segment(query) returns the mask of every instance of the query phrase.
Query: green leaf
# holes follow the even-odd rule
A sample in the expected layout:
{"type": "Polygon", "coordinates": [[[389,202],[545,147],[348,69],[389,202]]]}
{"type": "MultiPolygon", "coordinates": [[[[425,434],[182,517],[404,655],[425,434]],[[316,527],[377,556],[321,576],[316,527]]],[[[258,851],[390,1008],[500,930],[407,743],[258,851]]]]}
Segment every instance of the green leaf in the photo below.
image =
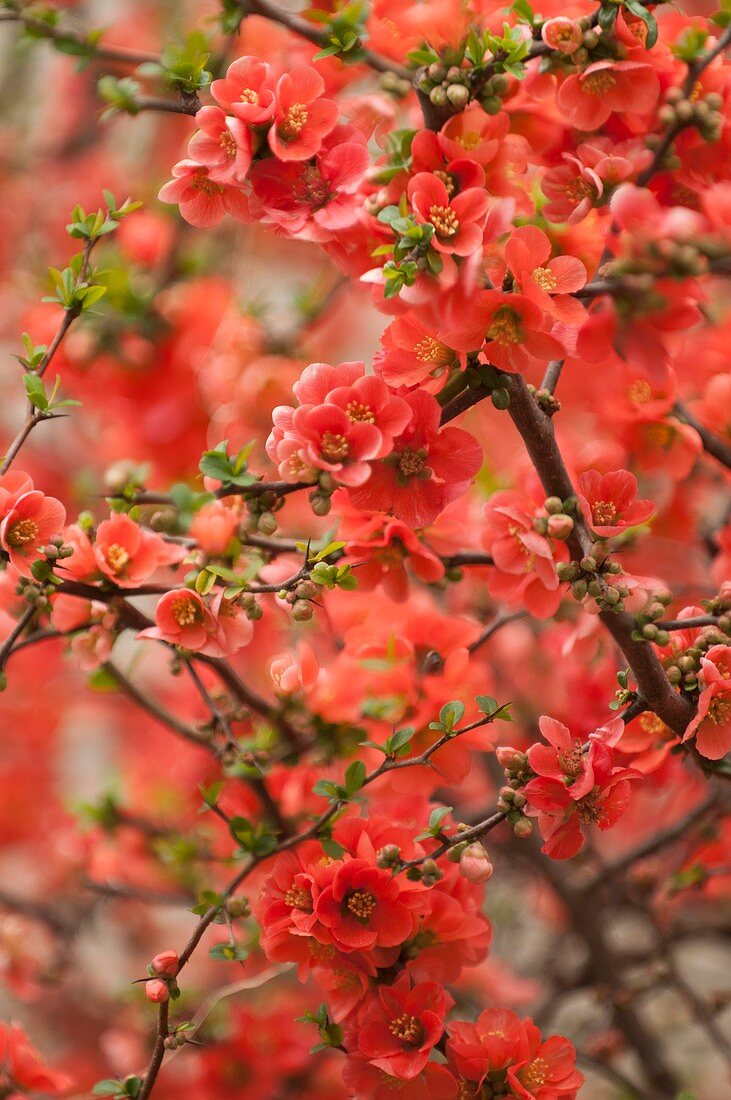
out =
{"type": "Polygon", "coordinates": [[[31,405],[41,411],[45,411],[48,409],[49,401],[45,390],[45,386],[42,378],[35,374],[29,373],[24,376],[24,383],[26,394],[31,405]]]}
{"type": "Polygon", "coordinates": [[[209,950],[209,956],[213,959],[220,961],[229,962],[235,961],[240,962],[248,958],[249,952],[244,946],[233,943],[214,944],[209,950]]]}
{"type": "Polygon", "coordinates": [[[479,709],[484,715],[492,715],[498,708],[497,700],[492,697],[484,695],[476,696],[476,702],[479,709]]]}
{"type": "Polygon", "coordinates": [[[440,711],[440,722],[447,732],[451,732],[464,716],[465,708],[464,704],[458,700],[453,700],[444,705],[440,711]]]}
{"type": "Polygon", "coordinates": [[[645,25],[647,29],[647,33],[645,43],[645,48],[648,49],[655,45],[658,37],[658,28],[657,23],[654,17],[643,4],[640,0],[624,0],[624,6],[641,20],[645,25]]]}
{"type": "Polygon", "coordinates": [[[364,762],[360,760],[356,760],[351,763],[347,769],[345,775],[345,789],[348,796],[351,796],[362,788],[366,777],[366,768],[364,762]]]}

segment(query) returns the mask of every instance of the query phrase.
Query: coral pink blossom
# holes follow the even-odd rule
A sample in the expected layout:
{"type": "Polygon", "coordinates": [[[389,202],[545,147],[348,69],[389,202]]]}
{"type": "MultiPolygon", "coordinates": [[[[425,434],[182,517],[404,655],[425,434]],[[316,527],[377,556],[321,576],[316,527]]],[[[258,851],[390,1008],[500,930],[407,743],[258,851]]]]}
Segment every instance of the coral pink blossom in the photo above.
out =
{"type": "Polygon", "coordinates": [[[352,502],[360,509],[390,511],[410,527],[421,527],[433,522],[448,503],[462,495],[481,465],[483,453],[473,436],[461,429],[449,427],[440,428],[440,406],[430,394],[418,391],[405,397],[413,412],[410,424],[394,442],[394,450],[388,458],[374,465],[370,479],[361,487],[350,493],[352,502]]]}
{"type": "Polygon", "coordinates": [[[407,193],[419,221],[433,226],[434,232],[431,243],[437,251],[466,257],[480,249],[483,241],[483,229],[488,210],[489,202],[486,192],[480,188],[470,188],[451,198],[442,180],[432,173],[419,173],[410,180],[407,193]]]}
{"type": "Polygon", "coordinates": [[[551,244],[549,238],[538,227],[528,225],[518,228],[511,234],[505,247],[505,260],[517,283],[521,293],[533,301],[539,308],[560,320],[573,324],[581,324],[586,318],[584,307],[572,295],[586,284],[586,268],[580,260],[571,256],[561,256],[551,259],[551,244]]]}
{"type": "Polygon", "coordinates": [[[407,975],[403,973],[394,985],[380,988],[363,1013],[356,1037],[358,1053],[365,1057],[377,1068],[404,1081],[414,1078],[424,1069],[432,1049],[441,1037],[444,1027],[444,1016],[454,1003],[452,997],[439,985],[433,982],[419,983],[412,987],[407,975]]]}
{"type": "Polygon", "coordinates": [[[562,593],[555,566],[557,562],[568,560],[568,551],[563,541],[555,541],[535,530],[536,504],[525,494],[516,490],[504,490],[493,494],[485,507],[485,525],[482,538],[483,544],[493,558],[494,569],[489,573],[488,586],[494,598],[507,600],[511,605],[525,606],[533,615],[542,618],[554,614],[562,598],[562,593]]]}
{"type": "Polygon", "coordinates": [[[592,63],[583,71],[568,76],[560,86],[557,97],[557,104],[569,123],[578,129],[587,131],[599,128],[613,112],[631,112],[635,114],[644,114],[652,110],[658,98],[660,87],[657,75],[652,67],[644,63],[635,61],[615,61],[607,59],[592,63]]]}
{"type": "Polygon", "coordinates": [[[198,111],[196,120],[199,130],[190,140],[188,148],[190,158],[209,169],[209,179],[235,185],[244,182],[251,163],[252,151],[250,132],[243,121],[225,115],[224,111],[217,107],[207,106],[198,111]]]}
{"type": "Polygon", "coordinates": [[[32,490],[17,497],[0,524],[0,545],[8,553],[11,562],[22,576],[31,577],[31,564],[40,556],[42,549],[52,537],[60,535],[66,519],[65,509],[60,501],[37,490],[32,490]]]}
{"type": "Polygon", "coordinates": [[[363,859],[352,859],[341,866],[330,883],[320,892],[315,903],[314,914],[338,949],[345,952],[368,950],[375,947],[390,947],[404,943],[410,936],[415,926],[415,919],[401,895],[400,880],[387,871],[371,865],[363,859]]]}
{"type": "Polygon", "coordinates": [[[524,372],[535,360],[544,361],[565,355],[564,345],[549,332],[548,319],[539,306],[527,296],[520,294],[504,294],[494,289],[477,294],[459,321],[443,331],[443,337],[449,345],[464,351],[474,351],[484,347],[485,357],[495,366],[510,372],[524,372]]]}
{"type": "Polygon", "coordinates": [[[202,598],[198,593],[189,589],[178,589],[165,593],[158,602],[155,613],[155,626],[141,631],[138,637],[160,640],[185,649],[203,652],[216,632],[216,624],[214,618],[206,607],[202,598]]]}
{"type": "Polygon", "coordinates": [[[541,36],[545,44],[551,48],[565,54],[572,54],[582,45],[583,33],[581,26],[575,21],[562,16],[546,19],[541,28],[541,36]]]}
{"type": "Polygon", "coordinates": [[[601,537],[606,538],[619,534],[629,527],[645,523],[655,511],[653,501],[636,499],[637,479],[627,470],[615,470],[602,475],[597,470],[589,470],[579,477],[580,503],[590,527],[601,537]]]}
{"type": "Polygon", "coordinates": [[[339,231],[352,227],[359,218],[362,201],[357,192],[370,163],[368,152],[360,133],[352,126],[337,126],[324,140],[313,162],[285,161],[270,158],[258,162],[250,172],[253,189],[264,213],[263,221],[270,221],[289,236],[323,243],[333,239],[339,231]]]}
{"type": "Polygon", "coordinates": [[[185,551],[182,547],[165,543],[161,537],[153,532],[145,530],[124,514],[116,514],[99,524],[93,548],[98,569],[120,587],[136,587],[151,576],[159,566],[176,563],[184,557],[185,551]]]}
{"type": "Polygon", "coordinates": [[[450,366],[463,363],[464,358],[440,340],[438,334],[426,326],[413,314],[409,313],[394,320],[381,336],[382,351],[373,359],[375,372],[392,386],[420,386],[431,392],[436,392],[444,385],[450,366]]]}
{"type": "Polygon", "coordinates": [[[378,458],[385,457],[393,448],[394,437],[401,436],[412,418],[412,409],[406,401],[394,395],[382,379],[371,376],[365,376],[357,379],[350,385],[337,386],[328,393],[325,403],[338,406],[345,411],[349,419],[355,423],[361,422],[371,424],[380,432],[382,440],[379,452],[373,457],[378,458]]]}
{"type": "Polygon", "coordinates": [[[731,749],[731,680],[723,675],[713,663],[702,659],[706,683],[699,696],[697,713],[688,726],[683,737],[683,742],[695,737],[695,745],[699,753],[706,758],[712,760],[722,759],[731,749]]]}
{"type": "Polygon", "coordinates": [[[400,1100],[457,1100],[459,1089],[457,1082],[451,1073],[443,1065],[430,1061],[416,1077],[405,1080],[386,1073],[361,1057],[352,1055],[346,1058],[343,1070],[343,1080],[351,1095],[363,1100],[392,1100],[394,1093],[398,1094],[400,1100]]]}
{"type": "Polygon", "coordinates": [[[324,81],[317,71],[307,66],[298,66],[281,76],[276,87],[276,103],[273,124],[268,133],[268,141],[272,151],[278,159],[286,161],[294,160],[301,161],[308,160],[318,152],[324,139],[335,127],[339,110],[333,101],[321,98],[325,89],[324,81]]]}
{"type": "Polygon", "coordinates": [[[34,486],[32,478],[26,472],[12,470],[0,477],[0,521],[8,513],[19,497],[33,490],[34,486]]]}
{"type": "Polygon", "coordinates": [[[179,161],[172,169],[174,179],[164,184],[157,195],[161,201],[179,205],[181,214],[188,223],[198,228],[210,228],[219,224],[227,213],[243,223],[249,220],[248,200],[238,185],[231,185],[214,178],[210,169],[191,159],[179,161]]]}
{"type": "Polygon", "coordinates": [[[317,681],[319,673],[319,663],[313,649],[305,642],[301,642],[298,647],[296,653],[289,651],[274,657],[271,662],[269,668],[270,674],[276,690],[279,694],[288,695],[293,694],[301,690],[307,690],[313,687],[317,681]]]}
{"type": "Polygon", "coordinates": [[[332,403],[318,406],[302,406],[295,411],[293,421],[294,434],[302,441],[303,460],[318,469],[329,471],[342,484],[351,486],[360,485],[369,478],[371,470],[369,462],[380,454],[383,448],[383,438],[379,430],[367,420],[352,420],[346,410],[332,403]]]}
{"type": "Polygon", "coordinates": [[[236,59],[228,68],[225,77],[214,81],[211,86],[211,92],[217,103],[250,126],[260,126],[265,124],[272,118],[275,108],[275,84],[271,68],[267,63],[250,56],[245,56],[236,59]]]}

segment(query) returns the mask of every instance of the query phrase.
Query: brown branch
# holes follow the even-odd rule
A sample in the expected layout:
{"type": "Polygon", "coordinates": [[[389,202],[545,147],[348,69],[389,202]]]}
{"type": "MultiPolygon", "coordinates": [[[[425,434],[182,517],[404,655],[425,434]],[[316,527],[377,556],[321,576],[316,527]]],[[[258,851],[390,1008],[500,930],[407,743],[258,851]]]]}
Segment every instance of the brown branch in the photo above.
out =
{"type": "Polygon", "coordinates": [[[96,44],[83,33],[38,19],[16,7],[8,5],[11,10],[0,12],[0,22],[19,22],[36,37],[67,43],[72,43],[88,52],[89,56],[95,59],[136,66],[148,63],[160,63],[160,56],[126,47],[107,47],[96,44]]]}
{"type": "MultiPolygon", "coordinates": [[[[292,32],[324,49],[331,44],[328,32],[303,19],[300,15],[281,9],[269,0],[236,0],[244,15],[257,15],[285,27],[292,32]]],[[[383,73],[394,73],[403,80],[412,81],[413,72],[398,63],[364,47],[361,53],[363,63],[376,71],[383,73]]]]}
{"type": "Polygon", "coordinates": [[[700,437],[705,451],[727,468],[731,470],[731,446],[699,421],[682,402],[677,402],[675,406],[674,411],[678,417],[696,431],[700,437]]]}

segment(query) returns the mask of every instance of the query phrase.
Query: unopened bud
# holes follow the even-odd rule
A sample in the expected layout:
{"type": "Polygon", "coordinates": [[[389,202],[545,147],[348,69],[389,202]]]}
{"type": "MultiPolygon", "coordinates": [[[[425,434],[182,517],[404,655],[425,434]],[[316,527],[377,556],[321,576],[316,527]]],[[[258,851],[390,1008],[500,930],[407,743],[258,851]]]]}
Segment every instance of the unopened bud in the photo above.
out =
{"type": "Polygon", "coordinates": [[[465,847],[459,862],[460,874],[471,883],[479,885],[489,880],[494,872],[494,868],[481,844],[473,843],[465,847]]]}
{"type": "Polygon", "coordinates": [[[145,993],[147,997],[152,1003],[157,1004],[166,1003],[169,999],[169,991],[167,983],[159,979],[155,978],[150,980],[145,983],[145,993]]]}

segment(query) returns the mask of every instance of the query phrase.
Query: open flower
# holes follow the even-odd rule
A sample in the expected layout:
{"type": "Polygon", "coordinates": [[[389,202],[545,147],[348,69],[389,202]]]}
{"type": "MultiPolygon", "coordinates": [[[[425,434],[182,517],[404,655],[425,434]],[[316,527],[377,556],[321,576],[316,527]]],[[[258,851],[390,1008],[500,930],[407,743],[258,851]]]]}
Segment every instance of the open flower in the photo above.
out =
{"type": "Polygon", "coordinates": [[[468,188],[451,198],[443,181],[432,173],[418,173],[409,181],[408,196],[419,221],[433,226],[434,232],[431,244],[439,252],[465,257],[470,255],[482,247],[484,226],[489,204],[488,196],[483,188],[468,188]]]}
{"type": "Polygon", "coordinates": [[[571,324],[581,324],[587,317],[582,304],[571,295],[585,285],[587,275],[585,265],[577,257],[563,255],[551,259],[551,242],[545,233],[536,226],[526,225],[513,230],[505,247],[505,260],[522,294],[529,298],[542,310],[561,320],[571,324]]]}
{"type": "Polygon", "coordinates": [[[630,112],[634,114],[645,114],[654,108],[659,94],[660,86],[656,72],[650,65],[637,61],[615,61],[607,59],[592,63],[583,70],[567,77],[558,89],[557,104],[569,123],[578,129],[587,131],[599,128],[613,112],[630,112]]]}
{"type": "Polygon", "coordinates": [[[215,177],[214,171],[192,159],[179,161],[172,169],[174,179],[164,184],[157,195],[161,201],[179,205],[182,217],[190,224],[198,228],[208,228],[218,225],[227,213],[243,223],[249,220],[248,200],[238,184],[225,183],[215,177]]]}
{"type": "Polygon", "coordinates": [[[203,652],[216,632],[216,623],[200,595],[195,591],[183,588],[173,590],[164,594],[158,602],[155,612],[155,625],[140,632],[138,637],[165,641],[169,644],[188,650],[203,652]]]}
{"type": "Polygon", "coordinates": [[[394,449],[388,457],[373,466],[370,480],[350,494],[352,502],[359,508],[391,512],[412,527],[420,527],[432,523],[447,504],[464,493],[482,463],[482,451],[473,436],[461,429],[449,427],[440,428],[440,407],[435,398],[421,390],[403,397],[412,409],[412,419],[402,434],[394,440],[394,449]]]}
{"type": "Polygon", "coordinates": [[[393,986],[379,988],[362,1016],[357,1034],[357,1050],[375,1066],[391,1076],[406,1080],[416,1077],[425,1067],[432,1049],[441,1037],[444,1027],[444,1016],[454,1002],[450,995],[438,984],[431,982],[418,983],[412,987],[408,975],[404,971],[393,986]]]}
{"type": "Polygon", "coordinates": [[[27,577],[31,576],[31,564],[40,556],[42,549],[51,538],[61,534],[65,521],[65,509],[61,502],[35,489],[18,496],[0,524],[0,543],[18,572],[27,577]]]}
{"type": "Polygon", "coordinates": [[[549,332],[546,315],[534,301],[522,294],[504,294],[499,291],[483,291],[475,297],[459,321],[443,332],[443,337],[449,345],[465,352],[484,349],[485,357],[498,368],[512,372],[524,372],[535,360],[545,361],[565,355],[564,345],[549,332]]]}
{"type": "Polygon", "coordinates": [[[579,476],[579,498],[582,509],[592,530],[603,539],[619,534],[630,527],[646,522],[655,511],[653,501],[636,499],[637,479],[627,470],[617,470],[602,474],[595,470],[590,470],[579,476]]]}
{"type": "Polygon", "coordinates": [[[214,81],[211,86],[211,94],[218,104],[249,125],[254,126],[264,125],[272,118],[275,108],[275,85],[271,67],[266,63],[254,57],[245,56],[235,60],[228,68],[225,77],[214,81]]]}
{"type": "Polygon", "coordinates": [[[124,514],[116,514],[99,524],[93,546],[94,556],[98,570],[120,587],[136,587],[150,577],[159,566],[177,563],[184,557],[186,551],[182,547],[168,544],[156,533],[145,530],[124,514]]]}
{"type": "Polygon", "coordinates": [[[338,115],[337,105],[331,100],[321,98],[325,89],[324,81],[317,71],[308,66],[297,66],[280,78],[276,87],[276,104],[273,124],[268,133],[268,142],[273,153],[281,160],[308,160],[318,152],[324,139],[335,127],[338,115]]]}
{"type": "Polygon", "coordinates": [[[210,179],[224,183],[241,184],[245,180],[251,163],[252,147],[250,132],[244,122],[237,118],[228,116],[219,107],[207,106],[197,111],[196,120],[199,130],[190,140],[188,149],[191,159],[208,168],[210,179]]]}
{"type": "Polygon", "coordinates": [[[371,471],[369,461],[375,459],[383,448],[383,437],[376,426],[367,420],[352,420],[346,410],[335,404],[324,404],[317,406],[302,406],[294,412],[293,425],[295,436],[301,440],[303,460],[318,469],[329,471],[339,483],[350,486],[360,485],[369,478],[371,471]]]}
{"type": "Polygon", "coordinates": [[[402,898],[399,879],[362,859],[352,859],[341,866],[330,883],[323,888],[315,903],[315,916],[338,949],[345,952],[370,950],[375,947],[392,947],[404,943],[411,935],[415,922],[411,911],[402,898]]]}

